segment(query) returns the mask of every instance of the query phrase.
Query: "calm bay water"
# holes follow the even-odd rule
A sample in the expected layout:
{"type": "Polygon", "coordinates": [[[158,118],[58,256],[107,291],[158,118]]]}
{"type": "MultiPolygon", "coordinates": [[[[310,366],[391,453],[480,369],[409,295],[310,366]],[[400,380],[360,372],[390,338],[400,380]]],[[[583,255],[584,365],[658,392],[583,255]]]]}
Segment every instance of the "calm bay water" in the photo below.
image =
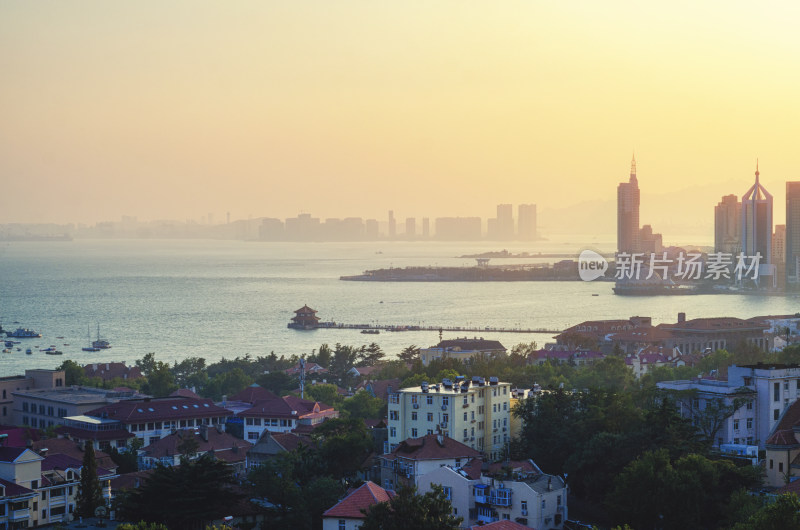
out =
{"type": "MultiPolygon", "coordinates": [[[[579,253],[584,247],[565,241],[526,243],[276,243],[181,240],[79,240],[71,242],[17,242],[0,244],[0,321],[7,330],[27,326],[43,333],[42,339],[23,339],[12,354],[0,354],[0,376],[20,373],[26,368],[51,368],[68,358],[81,363],[123,361],[131,362],[149,352],[170,363],[191,356],[205,357],[209,362],[242,355],[307,354],[323,343],[363,344],[376,341],[392,356],[408,345],[429,346],[438,342],[438,332],[426,331],[362,335],[356,330],[297,331],[285,328],[295,310],[305,303],[319,311],[320,319],[348,323],[562,329],[583,320],[650,315],[657,322],[673,322],[680,310],[689,318],[726,315],[742,317],[800,312],[799,298],[708,295],[681,297],[614,297],[610,283],[558,282],[419,283],[342,282],[337,278],[372,268],[415,265],[472,265],[475,261],[454,256],[506,248],[512,251],[579,253]],[[87,326],[94,339],[99,322],[102,334],[114,347],[95,353],[80,351],[87,342],[87,326]],[[35,350],[54,344],[65,354],[57,358],[35,350]],[[34,349],[33,355],[24,355],[26,346],[34,349]]],[[[507,347],[536,340],[540,344],[550,340],[550,335],[488,332],[479,335],[500,341],[507,347]]],[[[613,247],[612,242],[593,241],[592,248],[605,251],[613,247]]],[[[493,260],[493,264],[525,262],[525,260],[493,260]]],[[[444,332],[444,338],[455,338],[459,334],[444,332]]]]}

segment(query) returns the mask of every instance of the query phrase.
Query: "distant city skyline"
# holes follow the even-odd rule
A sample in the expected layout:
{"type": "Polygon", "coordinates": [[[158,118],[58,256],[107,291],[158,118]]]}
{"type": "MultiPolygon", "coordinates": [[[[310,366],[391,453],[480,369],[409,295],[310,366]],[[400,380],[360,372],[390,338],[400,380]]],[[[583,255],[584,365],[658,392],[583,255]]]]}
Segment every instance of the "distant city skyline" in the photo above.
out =
{"type": "Polygon", "coordinates": [[[714,221],[673,194],[700,187],[708,203],[748,182],[752,161],[760,156],[768,190],[800,177],[800,153],[792,145],[799,116],[800,73],[787,67],[800,51],[790,7],[785,4],[675,3],[666,6],[618,1],[574,5],[558,3],[465,4],[447,0],[430,4],[343,2],[199,4],[179,0],[154,4],[118,4],[89,0],[81,7],[10,0],[0,5],[0,40],[4,81],[0,97],[0,223],[96,223],[133,215],[142,220],[215,218],[288,217],[305,210],[323,218],[353,215],[377,219],[393,208],[398,217],[471,216],[491,217],[494,204],[537,203],[541,231],[614,233],[613,187],[619,180],[622,159],[634,149],[640,161],[642,222],[665,234],[707,230],[714,221]],[[487,208],[478,212],[476,198],[487,208]]]}

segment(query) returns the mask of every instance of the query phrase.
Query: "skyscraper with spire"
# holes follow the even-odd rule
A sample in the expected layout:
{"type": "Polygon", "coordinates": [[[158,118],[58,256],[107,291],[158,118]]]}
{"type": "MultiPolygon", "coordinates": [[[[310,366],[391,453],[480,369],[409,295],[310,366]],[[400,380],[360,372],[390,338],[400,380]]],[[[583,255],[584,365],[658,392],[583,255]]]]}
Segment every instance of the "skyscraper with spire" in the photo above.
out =
{"type": "Polygon", "coordinates": [[[773,209],[773,196],[759,183],[760,174],[757,161],[754,184],[741,198],[741,232],[742,252],[750,258],[760,252],[761,258],[760,276],[772,275],[770,266],[772,262],[771,251],[772,247],[773,209]]]}
{"type": "Polygon", "coordinates": [[[618,240],[617,251],[620,253],[624,252],[631,253],[640,251],[639,236],[640,230],[639,226],[640,194],[636,172],[635,154],[632,158],[630,174],[628,183],[623,182],[618,185],[618,240]]]}

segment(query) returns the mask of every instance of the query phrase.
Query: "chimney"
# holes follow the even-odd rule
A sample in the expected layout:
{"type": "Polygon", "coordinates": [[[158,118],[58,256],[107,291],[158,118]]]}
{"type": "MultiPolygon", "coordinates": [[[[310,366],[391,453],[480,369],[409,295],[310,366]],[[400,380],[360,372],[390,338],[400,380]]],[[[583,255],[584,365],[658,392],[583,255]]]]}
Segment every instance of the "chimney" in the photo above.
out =
{"type": "Polygon", "coordinates": [[[685,312],[679,312],[678,315],[678,323],[685,323],[686,319],[686,315],[685,312]]]}

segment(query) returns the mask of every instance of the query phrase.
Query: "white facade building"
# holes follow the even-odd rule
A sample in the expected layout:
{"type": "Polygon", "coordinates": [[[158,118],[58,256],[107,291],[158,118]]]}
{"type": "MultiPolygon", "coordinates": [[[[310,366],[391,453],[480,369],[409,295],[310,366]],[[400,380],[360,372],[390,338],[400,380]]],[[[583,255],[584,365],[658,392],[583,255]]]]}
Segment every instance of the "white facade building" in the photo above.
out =
{"type": "Polygon", "coordinates": [[[461,376],[455,381],[444,380],[440,383],[402,389],[390,395],[388,408],[389,422],[388,440],[384,448],[385,453],[391,452],[402,441],[409,438],[418,438],[439,432],[485,454],[491,459],[501,458],[505,448],[510,439],[510,412],[511,384],[498,382],[496,378],[490,378],[488,382],[483,378],[474,377],[472,381],[464,380],[461,376]]]}

